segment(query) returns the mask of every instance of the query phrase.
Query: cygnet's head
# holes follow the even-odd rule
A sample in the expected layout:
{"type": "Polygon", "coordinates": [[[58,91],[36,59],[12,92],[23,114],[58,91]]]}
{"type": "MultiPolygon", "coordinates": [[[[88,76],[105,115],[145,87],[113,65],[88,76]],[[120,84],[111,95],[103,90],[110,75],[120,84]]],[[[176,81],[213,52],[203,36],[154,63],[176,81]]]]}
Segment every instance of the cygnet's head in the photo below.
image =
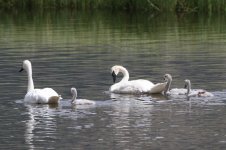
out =
{"type": "Polygon", "coordinates": [[[23,72],[21,71],[25,70],[27,71],[30,67],[31,70],[31,62],[28,60],[24,60],[21,68],[19,72],[23,72]]]}
{"type": "Polygon", "coordinates": [[[76,88],[72,87],[71,89],[71,93],[73,97],[77,98],[77,92],[76,88]]]}
{"type": "Polygon", "coordinates": [[[169,74],[165,74],[164,76],[164,80],[167,81],[172,80],[172,76],[169,74]]]}
{"type": "Polygon", "coordinates": [[[185,84],[185,87],[184,88],[190,87],[191,85],[191,83],[189,79],[185,79],[187,80],[184,80],[185,84]]]}

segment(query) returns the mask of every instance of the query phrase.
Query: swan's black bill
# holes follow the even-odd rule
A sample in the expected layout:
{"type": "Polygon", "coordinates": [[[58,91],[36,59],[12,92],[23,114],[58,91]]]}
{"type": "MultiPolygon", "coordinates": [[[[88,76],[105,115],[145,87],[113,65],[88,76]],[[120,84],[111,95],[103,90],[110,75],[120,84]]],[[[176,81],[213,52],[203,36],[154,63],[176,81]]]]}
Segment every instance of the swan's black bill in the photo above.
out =
{"type": "Polygon", "coordinates": [[[21,72],[25,69],[22,68],[18,71],[21,72]]]}
{"type": "Polygon", "coordinates": [[[187,84],[185,84],[184,86],[185,90],[187,88],[187,84]]]}
{"type": "Polygon", "coordinates": [[[112,73],[113,83],[117,82],[116,81],[116,75],[114,71],[112,73]]]}
{"type": "Polygon", "coordinates": [[[164,81],[167,81],[166,77],[163,77],[164,81]]]}

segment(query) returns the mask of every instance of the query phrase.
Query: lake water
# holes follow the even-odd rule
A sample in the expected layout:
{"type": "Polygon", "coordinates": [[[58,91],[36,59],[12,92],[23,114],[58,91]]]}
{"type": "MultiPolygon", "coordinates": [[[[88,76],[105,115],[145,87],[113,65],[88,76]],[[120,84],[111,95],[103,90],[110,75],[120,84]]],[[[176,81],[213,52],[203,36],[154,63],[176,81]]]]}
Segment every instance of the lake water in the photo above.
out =
{"type": "Polygon", "coordinates": [[[169,14],[156,16],[144,14],[133,14],[97,12],[63,12],[23,13],[15,12],[10,14],[0,13],[0,115],[0,149],[97,149],[188,149],[226,149],[226,143],[226,22],[225,16],[213,16],[197,15],[177,16],[169,14]],[[188,100],[184,98],[166,98],[160,95],[114,95],[106,92],[113,83],[110,71],[111,66],[121,64],[129,70],[131,79],[148,79],[155,83],[163,81],[163,74],[170,73],[173,77],[172,87],[183,87],[185,78],[191,79],[193,88],[203,88],[213,93],[216,97],[210,98],[192,98],[188,100]],[[31,60],[33,67],[33,76],[35,87],[52,87],[64,98],[58,106],[24,104],[23,100],[27,87],[27,77],[25,72],[19,73],[24,58],[31,60]],[[90,106],[71,106],[70,101],[70,87],[76,87],[78,91],[78,97],[95,100],[98,105],[90,106]]]}

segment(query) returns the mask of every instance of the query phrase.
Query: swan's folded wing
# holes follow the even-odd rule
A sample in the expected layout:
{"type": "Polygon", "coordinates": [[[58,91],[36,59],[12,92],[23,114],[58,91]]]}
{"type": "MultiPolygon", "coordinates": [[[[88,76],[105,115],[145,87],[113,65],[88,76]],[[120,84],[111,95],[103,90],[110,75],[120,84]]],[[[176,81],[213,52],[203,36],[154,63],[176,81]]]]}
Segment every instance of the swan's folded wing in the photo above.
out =
{"type": "Polygon", "coordinates": [[[154,85],[153,86],[148,93],[155,94],[162,93],[164,91],[166,84],[166,82],[162,83],[158,83],[154,85]]]}
{"type": "Polygon", "coordinates": [[[50,98],[52,98],[56,99],[58,96],[58,100],[54,100],[54,101],[58,101],[59,100],[59,96],[53,89],[49,88],[45,88],[43,89],[35,89],[31,91],[28,92],[25,96],[25,102],[32,103],[44,104],[49,103],[50,98]]]}
{"type": "Polygon", "coordinates": [[[116,93],[127,94],[131,94],[142,93],[142,91],[139,87],[129,83],[122,85],[114,92],[116,93]]]}

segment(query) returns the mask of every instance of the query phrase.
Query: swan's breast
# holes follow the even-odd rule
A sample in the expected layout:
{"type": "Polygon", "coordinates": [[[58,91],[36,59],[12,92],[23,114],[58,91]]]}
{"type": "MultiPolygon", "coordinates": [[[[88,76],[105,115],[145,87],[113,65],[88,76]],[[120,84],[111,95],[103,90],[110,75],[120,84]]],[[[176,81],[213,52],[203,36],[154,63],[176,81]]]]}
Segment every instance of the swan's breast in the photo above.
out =
{"type": "Polygon", "coordinates": [[[44,96],[46,95],[43,95],[40,89],[36,89],[29,91],[25,96],[25,97],[24,101],[30,103],[47,103],[48,101],[48,99],[44,96]]]}

